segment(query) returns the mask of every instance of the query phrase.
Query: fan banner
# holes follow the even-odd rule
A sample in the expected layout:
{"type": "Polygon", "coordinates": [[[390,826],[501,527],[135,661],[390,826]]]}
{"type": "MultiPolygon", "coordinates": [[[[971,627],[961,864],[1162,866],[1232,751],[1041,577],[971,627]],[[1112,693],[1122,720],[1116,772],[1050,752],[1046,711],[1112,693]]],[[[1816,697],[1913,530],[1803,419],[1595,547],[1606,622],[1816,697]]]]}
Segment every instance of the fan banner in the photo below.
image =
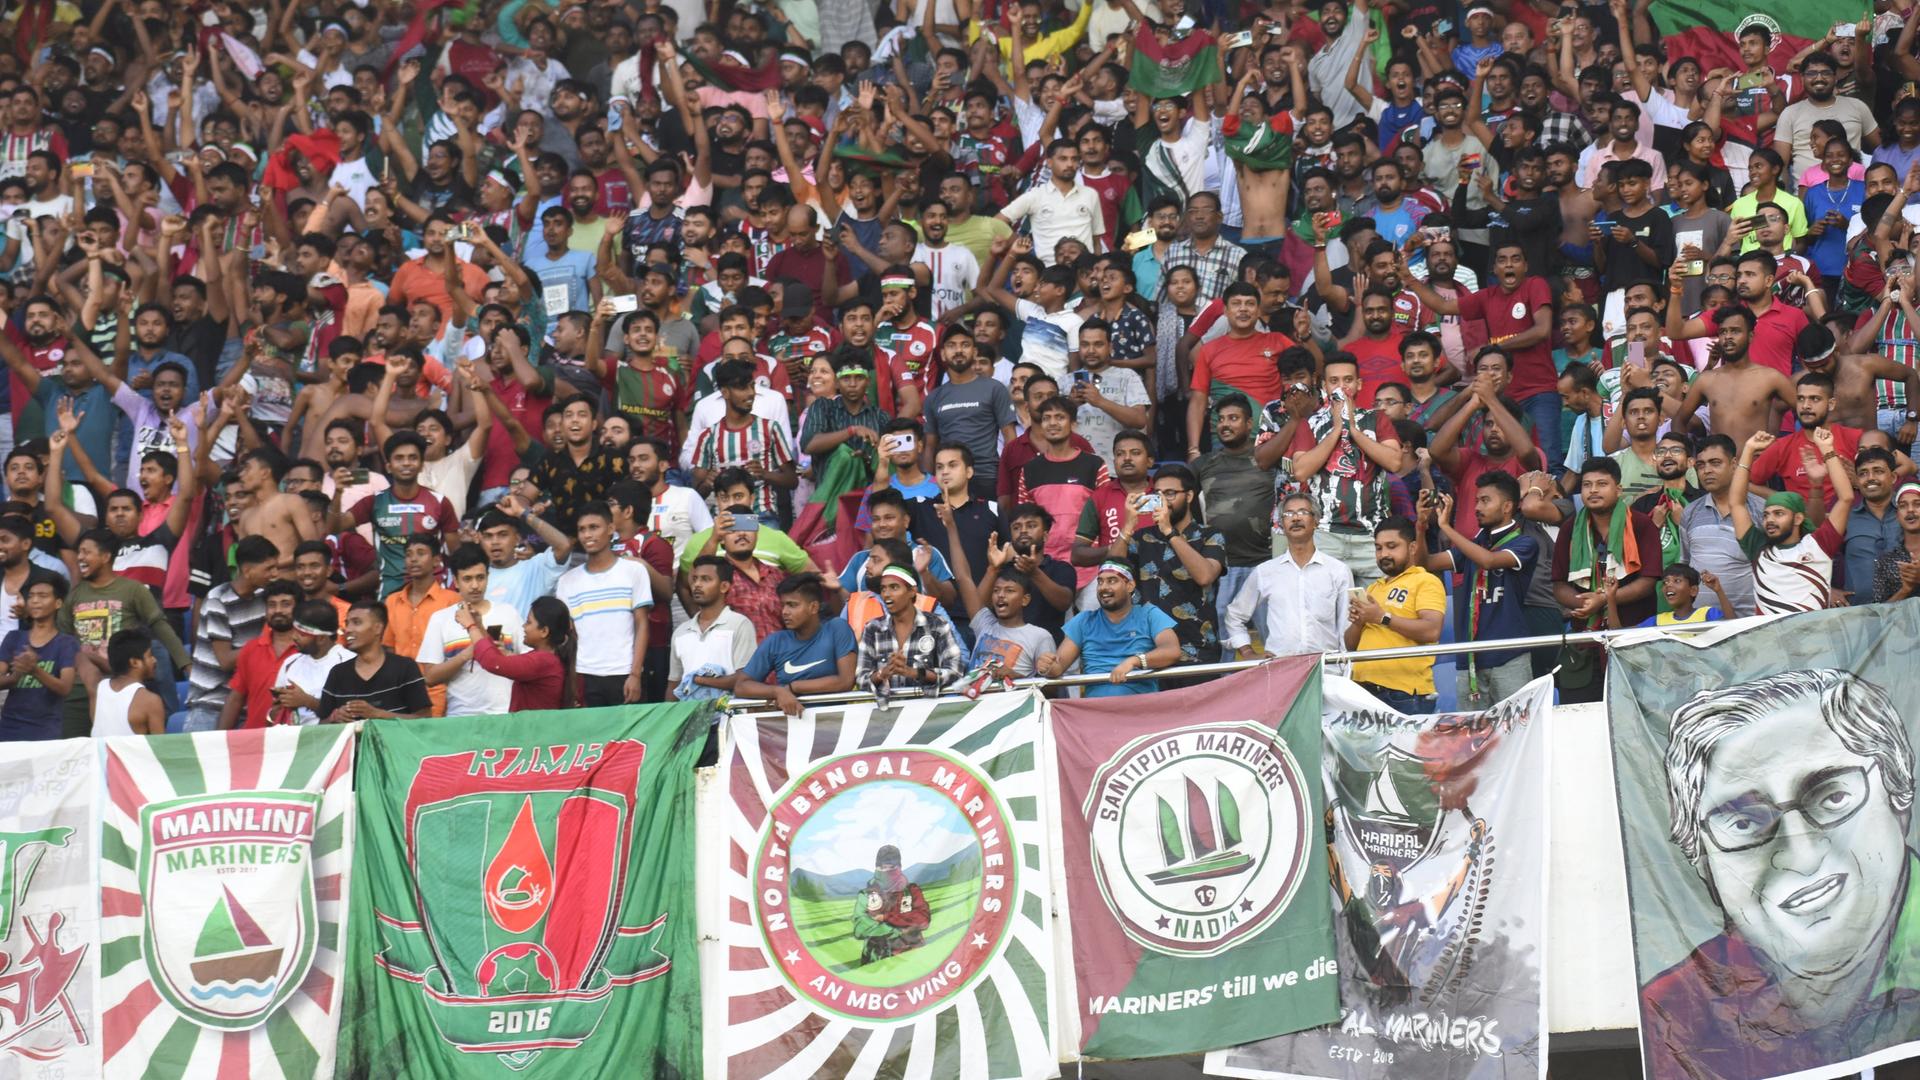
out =
{"type": "Polygon", "coordinates": [[[735,1078],[830,1076],[858,1080],[887,1076],[1009,1080],[1056,1075],[1050,996],[1049,860],[1040,747],[1042,698],[1025,690],[964,699],[809,709],[799,718],[730,716],[723,780],[729,799],[724,1031],[715,1040],[729,1056],[713,1070],[735,1078]]]}
{"type": "Polygon", "coordinates": [[[353,827],[352,727],[318,726],[103,739],[106,776],[100,851],[100,1036],[105,1075],[169,1079],[190,1077],[312,1078],[333,1076],[353,827]]]}
{"type": "Polygon", "coordinates": [[[1069,910],[1081,1053],[1090,1058],[1130,1058],[1191,1054],[1326,1024],[1340,1016],[1331,915],[1326,893],[1319,782],[1321,701],[1318,657],[1296,655],[1200,686],[1150,694],[1054,702],[1052,723],[1058,767],[1065,910],[1069,910]]]}
{"type": "Polygon", "coordinates": [[[360,844],[341,1075],[391,1077],[578,1077],[604,1075],[614,1061],[630,1076],[701,1076],[693,862],[694,765],[711,728],[711,703],[677,703],[443,719],[367,722],[361,735],[360,844]]]}
{"type": "Polygon", "coordinates": [[[1485,712],[1410,717],[1391,709],[1349,679],[1326,678],[1321,774],[1328,808],[1319,825],[1330,865],[1341,1006],[1338,1024],[1208,1054],[1209,1074],[1264,1078],[1420,1077],[1426,1080],[1543,1080],[1546,1074],[1543,972],[1546,908],[1546,737],[1553,701],[1552,681],[1541,678],[1485,712]]]}
{"type": "Polygon", "coordinates": [[[98,956],[98,896],[94,879],[98,833],[96,815],[97,749],[93,739],[0,744],[0,1076],[32,1080],[72,1080],[99,1075],[99,1036],[94,1003],[98,956]]]}
{"type": "Polygon", "coordinates": [[[1848,1075],[1920,1052],[1920,838],[1913,819],[1914,746],[1920,725],[1920,685],[1914,681],[1914,642],[1920,639],[1920,606],[1903,603],[1828,610],[1671,640],[1625,643],[1614,650],[1607,696],[1635,951],[1645,1075],[1652,1080],[1747,1080],[1786,1075],[1814,1078],[1848,1075]]]}

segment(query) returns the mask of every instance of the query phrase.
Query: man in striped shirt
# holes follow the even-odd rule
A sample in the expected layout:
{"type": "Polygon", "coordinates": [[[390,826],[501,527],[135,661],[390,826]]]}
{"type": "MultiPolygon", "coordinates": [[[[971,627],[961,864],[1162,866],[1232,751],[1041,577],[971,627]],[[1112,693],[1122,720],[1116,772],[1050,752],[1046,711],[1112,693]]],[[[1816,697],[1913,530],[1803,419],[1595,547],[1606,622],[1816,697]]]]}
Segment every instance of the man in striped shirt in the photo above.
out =
{"type": "Polygon", "coordinates": [[[743,466],[755,480],[754,507],[756,513],[774,518],[778,512],[773,489],[793,490],[798,482],[792,449],[783,430],[770,420],[751,414],[756,389],[751,365],[742,361],[723,361],[715,370],[714,381],[727,406],[722,422],[700,432],[691,457],[696,487],[708,491],[719,469],[729,466],[743,466]]]}
{"type": "Polygon", "coordinates": [[[1808,513],[1809,503],[1798,494],[1780,490],[1767,498],[1759,523],[1752,520],[1746,502],[1753,460],[1776,439],[1770,432],[1756,432],[1747,440],[1735,471],[1730,494],[1732,525],[1737,538],[1754,563],[1757,615],[1821,610],[1830,605],[1834,557],[1841,549],[1849,522],[1854,492],[1852,482],[1834,449],[1834,435],[1826,426],[1808,429],[1808,438],[1815,449],[1802,448],[1801,459],[1817,507],[1824,482],[1831,482],[1836,497],[1815,528],[1810,528],[1814,515],[1808,513]]]}

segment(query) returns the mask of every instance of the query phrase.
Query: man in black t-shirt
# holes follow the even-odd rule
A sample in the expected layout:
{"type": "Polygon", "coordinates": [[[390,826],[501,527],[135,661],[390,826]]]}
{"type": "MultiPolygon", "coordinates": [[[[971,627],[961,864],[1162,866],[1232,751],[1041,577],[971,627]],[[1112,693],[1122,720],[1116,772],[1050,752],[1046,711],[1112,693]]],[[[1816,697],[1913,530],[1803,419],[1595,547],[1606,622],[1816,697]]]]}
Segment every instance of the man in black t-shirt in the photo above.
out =
{"type": "Polygon", "coordinates": [[[354,661],[337,663],[328,674],[320,700],[318,714],[332,724],[370,718],[417,718],[432,715],[432,705],[422,673],[415,660],[389,652],[383,643],[388,621],[386,608],[376,601],[362,600],[351,605],[345,622],[346,645],[355,655],[354,661]]]}

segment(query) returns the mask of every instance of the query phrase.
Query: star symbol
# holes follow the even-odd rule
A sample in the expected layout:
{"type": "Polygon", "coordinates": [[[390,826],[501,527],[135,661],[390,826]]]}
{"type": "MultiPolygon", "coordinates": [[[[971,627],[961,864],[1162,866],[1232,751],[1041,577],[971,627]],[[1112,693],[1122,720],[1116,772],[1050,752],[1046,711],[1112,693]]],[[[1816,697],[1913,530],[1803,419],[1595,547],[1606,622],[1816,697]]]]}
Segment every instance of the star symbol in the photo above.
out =
{"type": "Polygon", "coordinates": [[[1162,930],[1168,929],[1170,925],[1170,921],[1169,917],[1162,915],[1156,919],[1156,928],[1162,930]]]}
{"type": "Polygon", "coordinates": [[[800,956],[797,950],[790,950],[785,954],[784,959],[787,964],[792,965],[798,963],[800,956]]]}
{"type": "Polygon", "coordinates": [[[1243,912],[1250,912],[1254,909],[1254,904],[1249,898],[1241,902],[1240,907],[1243,912]]]}
{"type": "Polygon", "coordinates": [[[984,934],[976,933],[971,940],[971,944],[977,948],[986,948],[989,944],[989,940],[984,934]]]}

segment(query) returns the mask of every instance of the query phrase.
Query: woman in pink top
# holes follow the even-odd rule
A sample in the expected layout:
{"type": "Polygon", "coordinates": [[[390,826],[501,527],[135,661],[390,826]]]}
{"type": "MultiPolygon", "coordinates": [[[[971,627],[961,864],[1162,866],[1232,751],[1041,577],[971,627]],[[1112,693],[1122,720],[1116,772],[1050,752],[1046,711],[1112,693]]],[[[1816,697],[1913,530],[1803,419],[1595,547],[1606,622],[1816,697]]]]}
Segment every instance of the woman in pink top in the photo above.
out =
{"type": "Polygon", "coordinates": [[[513,680],[510,705],[513,712],[570,708],[575,704],[574,660],[577,644],[573,623],[567,604],[553,596],[542,596],[533,602],[523,628],[522,641],[529,651],[517,654],[505,654],[489,636],[469,606],[463,604],[455,614],[456,623],[467,629],[474,644],[473,658],[485,671],[513,680]]]}

